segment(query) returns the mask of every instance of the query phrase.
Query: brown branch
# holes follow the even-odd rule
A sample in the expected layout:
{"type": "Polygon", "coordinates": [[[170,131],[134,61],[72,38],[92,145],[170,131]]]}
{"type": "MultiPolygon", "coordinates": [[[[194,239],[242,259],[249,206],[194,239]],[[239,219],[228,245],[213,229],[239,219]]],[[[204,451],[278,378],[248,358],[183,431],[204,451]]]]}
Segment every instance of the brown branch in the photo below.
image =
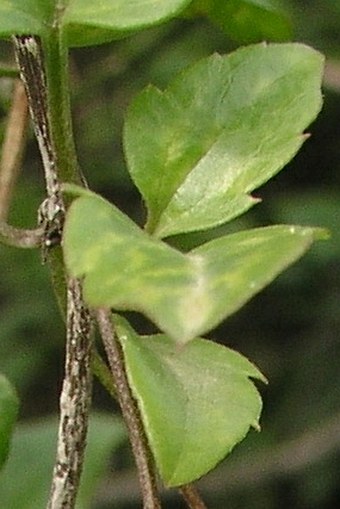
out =
{"type": "Polygon", "coordinates": [[[18,175],[22,161],[26,138],[26,131],[28,120],[28,108],[26,95],[24,87],[21,81],[19,79],[15,80],[12,105],[9,113],[2,150],[0,164],[0,221],[6,221],[7,219],[14,188],[18,175]]]}
{"type": "Polygon", "coordinates": [[[137,467],[140,486],[143,499],[143,509],[161,509],[151,457],[145,436],[138,408],[130,389],[125,369],[123,354],[112,324],[110,310],[102,308],[97,311],[97,320],[110,366],[116,389],[117,397],[123,416],[125,422],[127,426],[130,440],[137,467]]]}
{"type": "Polygon", "coordinates": [[[77,279],[70,278],[68,282],[67,329],[65,372],[60,400],[60,414],[57,453],[54,469],[51,491],[47,509],[74,509],[82,470],[88,425],[89,410],[91,399],[92,379],[91,370],[92,332],[91,317],[88,309],[83,306],[81,284],[77,279]]]}
{"type": "MultiPolygon", "coordinates": [[[[61,234],[65,211],[65,207],[61,191],[61,186],[58,175],[57,157],[55,151],[51,133],[47,95],[47,85],[44,64],[44,57],[40,39],[34,36],[17,36],[13,38],[15,46],[15,54],[20,71],[20,75],[26,91],[30,113],[42,160],[44,169],[47,197],[43,204],[41,211],[41,218],[45,223],[47,234],[47,241],[49,242],[51,236],[60,236],[61,234]]],[[[45,246],[49,247],[48,242],[45,246]]]]}
{"type": "Polygon", "coordinates": [[[324,80],[324,85],[329,88],[339,93],[340,89],[340,60],[336,59],[331,59],[331,58],[326,61],[325,65],[324,80]]]}
{"type": "Polygon", "coordinates": [[[24,87],[20,80],[15,80],[12,105],[8,117],[4,140],[2,147],[0,163],[0,241],[5,244],[17,247],[26,248],[32,248],[42,246],[44,230],[40,228],[34,230],[18,229],[11,226],[6,223],[15,185],[19,172],[23,155],[26,137],[26,130],[28,119],[28,108],[26,95],[24,87]]]}
{"type": "Polygon", "coordinates": [[[0,222],[0,242],[12,246],[22,248],[32,248],[41,247],[44,241],[45,235],[45,227],[43,226],[33,230],[25,229],[18,229],[11,226],[6,223],[0,222]]]}
{"type": "Polygon", "coordinates": [[[180,487],[179,490],[189,508],[190,509],[207,509],[207,507],[201,498],[199,493],[195,486],[192,484],[188,484],[180,487]]]}
{"type": "Polygon", "coordinates": [[[43,246],[47,258],[56,277],[54,286],[61,296],[64,292],[65,284],[67,280],[67,326],[65,372],[60,402],[60,415],[57,452],[50,495],[47,507],[51,509],[74,509],[82,470],[86,440],[92,384],[91,363],[92,339],[92,322],[90,313],[83,301],[81,281],[73,278],[65,278],[64,268],[59,259],[54,259],[50,249],[61,237],[65,214],[65,209],[58,172],[57,157],[54,147],[50,122],[50,114],[47,96],[48,91],[44,63],[44,57],[40,39],[33,36],[16,36],[14,40],[21,78],[25,86],[31,115],[44,167],[47,197],[40,208],[40,214],[44,230],[44,239],[43,246]]]}

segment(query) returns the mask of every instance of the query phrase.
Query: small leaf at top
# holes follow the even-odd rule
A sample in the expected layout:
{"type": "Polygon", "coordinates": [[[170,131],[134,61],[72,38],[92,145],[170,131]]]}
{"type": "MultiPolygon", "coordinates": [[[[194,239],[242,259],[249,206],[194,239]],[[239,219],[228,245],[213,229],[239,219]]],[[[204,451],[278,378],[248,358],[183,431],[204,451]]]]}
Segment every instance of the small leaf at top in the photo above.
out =
{"type": "Polygon", "coordinates": [[[191,0],[163,0],[159,2],[152,0],[101,0],[99,3],[92,0],[71,0],[67,7],[63,18],[63,22],[68,34],[68,38],[70,45],[83,46],[89,45],[89,41],[93,44],[121,38],[125,34],[160,23],[175,16],[190,3],[191,0]]]}
{"type": "Polygon", "coordinates": [[[13,387],[3,375],[0,375],[0,468],[2,467],[7,458],[9,449],[10,440],[18,412],[19,403],[17,395],[13,387]]]}
{"type": "Polygon", "coordinates": [[[163,331],[180,343],[184,343],[206,332],[216,326],[226,317],[236,311],[287,267],[302,255],[321,234],[319,229],[284,225],[250,230],[222,237],[209,242],[185,254],[150,236],[139,228],[126,216],[115,207],[93,193],[81,189],[81,197],[74,200],[67,214],[64,232],[63,243],[65,263],[72,276],[84,278],[84,296],[89,305],[95,307],[107,306],[119,310],[132,310],[144,313],[163,331]]]}
{"type": "Polygon", "coordinates": [[[140,93],[130,106],[125,125],[125,151],[131,176],[144,197],[148,212],[147,230],[158,237],[213,227],[228,221],[246,211],[257,201],[249,193],[277,173],[295,154],[305,139],[302,132],[317,115],[322,103],[320,88],[323,58],[319,53],[301,44],[260,44],[237,50],[228,56],[215,55],[201,61],[175,79],[164,93],[154,87],[149,87],[140,93]]]}
{"type": "Polygon", "coordinates": [[[130,33],[165,21],[175,16],[189,4],[191,0],[163,0],[155,5],[154,0],[102,0],[98,3],[91,0],[65,0],[61,2],[54,0],[0,0],[0,35],[5,37],[15,34],[28,34],[41,36],[52,31],[57,19],[60,27],[66,35],[68,46],[89,46],[122,38],[130,33]]]}
{"type": "Polygon", "coordinates": [[[240,354],[228,348],[203,339],[196,339],[181,349],[166,335],[159,335],[148,337],[139,337],[127,323],[117,316],[115,324],[123,349],[130,386],[137,401],[147,436],[158,467],[163,479],[168,486],[176,486],[188,483],[204,475],[228,454],[234,446],[244,438],[251,426],[257,428],[262,405],[260,396],[249,377],[266,381],[258,369],[240,354]]]}

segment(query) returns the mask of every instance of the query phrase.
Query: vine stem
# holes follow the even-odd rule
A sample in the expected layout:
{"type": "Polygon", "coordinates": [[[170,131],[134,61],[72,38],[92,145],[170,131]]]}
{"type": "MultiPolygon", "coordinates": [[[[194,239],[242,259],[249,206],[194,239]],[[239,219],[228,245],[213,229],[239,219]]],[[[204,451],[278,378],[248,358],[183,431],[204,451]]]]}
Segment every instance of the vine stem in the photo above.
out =
{"type": "Polygon", "coordinates": [[[201,498],[199,493],[195,486],[192,484],[187,484],[187,485],[180,486],[179,491],[183,497],[189,509],[207,509],[207,507],[201,498]]]}
{"type": "MultiPolygon", "coordinates": [[[[63,166],[65,162],[59,151],[61,147],[59,141],[54,139],[55,123],[62,123],[62,119],[56,119],[56,101],[50,98],[45,71],[43,47],[39,38],[31,36],[16,36],[14,39],[21,78],[25,86],[30,111],[43,163],[46,185],[47,197],[40,210],[44,232],[42,245],[54,276],[54,286],[62,302],[66,284],[67,290],[66,349],[65,372],[60,400],[60,415],[57,451],[49,500],[47,505],[48,509],[73,509],[75,505],[85,451],[92,383],[91,366],[92,338],[92,319],[90,313],[83,300],[82,293],[82,285],[80,281],[66,276],[61,256],[60,248],[56,256],[50,249],[55,241],[60,242],[65,215],[65,206],[61,190],[61,178],[68,173],[63,166]]],[[[56,64],[61,75],[66,71],[58,67],[59,60],[56,64]]],[[[48,60],[51,64],[51,54],[48,60]]],[[[72,165],[72,171],[76,171],[72,165]]]]}
{"type": "Polygon", "coordinates": [[[49,247],[51,239],[56,236],[60,239],[65,211],[65,206],[61,191],[61,184],[59,179],[57,157],[52,137],[50,120],[47,97],[47,85],[44,66],[44,57],[40,39],[33,36],[15,36],[14,40],[16,48],[16,56],[20,71],[20,75],[25,87],[31,116],[43,163],[45,178],[47,197],[43,203],[40,210],[40,220],[45,224],[46,232],[46,247],[49,247]]]}
{"type": "Polygon", "coordinates": [[[112,323],[112,319],[110,310],[105,308],[99,308],[96,314],[100,332],[102,337],[104,346],[108,359],[115,385],[118,402],[121,408],[124,420],[127,426],[130,440],[137,467],[140,486],[143,499],[143,509],[160,509],[161,507],[157,489],[156,479],[154,474],[151,456],[144,433],[143,427],[137,405],[132,395],[126,374],[123,353],[118,339],[116,336],[112,323]]]}
{"type": "Polygon", "coordinates": [[[83,305],[81,283],[76,279],[70,278],[68,282],[67,331],[65,367],[65,372],[60,401],[60,415],[58,437],[57,455],[54,468],[52,485],[47,509],[70,509],[74,507],[78,490],[85,452],[92,384],[91,363],[92,339],[92,322],[89,310],[83,305]]]}
{"type": "Polygon", "coordinates": [[[39,247],[44,243],[45,227],[40,227],[36,229],[21,229],[15,228],[11,226],[4,222],[0,222],[0,241],[5,244],[8,245],[21,248],[34,248],[39,247]]]}

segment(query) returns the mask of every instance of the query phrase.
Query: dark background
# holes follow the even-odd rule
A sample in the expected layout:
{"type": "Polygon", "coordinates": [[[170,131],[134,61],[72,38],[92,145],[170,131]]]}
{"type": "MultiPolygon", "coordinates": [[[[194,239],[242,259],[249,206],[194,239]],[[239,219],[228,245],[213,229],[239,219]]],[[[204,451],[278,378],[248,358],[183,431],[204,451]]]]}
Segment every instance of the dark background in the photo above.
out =
{"type": "MultiPolygon", "coordinates": [[[[212,333],[211,337],[240,351],[256,363],[269,380],[269,387],[259,387],[264,399],[261,434],[253,432],[217,469],[200,482],[201,490],[211,509],[334,509],[340,507],[340,263],[340,3],[331,0],[281,1],[292,25],[292,40],[306,42],[326,54],[327,62],[324,84],[324,109],[309,130],[313,134],[292,162],[277,176],[255,193],[264,200],[235,224],[235,228],[281,223],[297,223],[325,226],[332,231],[331,239],[314,247],[305,257],[241,310],[212,333]]],[[[175,73],[212,52],[227,53],[248,41],[244,33],[237,38],[206,17],[188,17],[151,29],[121,41],[92,48],[74,49],[71,53],[72,99],[76,140],[80,162],[91,187],[111,200],[139,223],[143,222],[144,212],[140,197],[126,171],[121,144],[121,131],[124,113],[133,95],[150,82],[163,89],[175,73]]],[[[37,468],[45,456],[52,464],[56,415],[63,370],[63,328],[49,279],[47,267],[42,266],[39,253],[0,246],[0,370],[15,384],[21,400],[20,419],[7,472],[0,473],[0,505],[6,509],[38,509],[43,506],[31,494],[38,486],[47,492],[50,470],[37,468]]],[[[80,507],[130,509],[140,507],[134,469],[119,423],[106,421],[103,413],[117,410],[102,388],[95,385],[94,413],[103,416],[104,447],[96,447],[88,461],[94,463],[91,489],[80,507]],[[119,438],[110,435],[111,425],[119,438]]],[[[42,169],[35,141],[30,131],[22,172],[11,211],[11,223],[31,227],[36,223],[36,210],[43,198],[42,169]]],[[[3,136],[12,87],[11,79],[0,79],[0,136],[3,136]]],[[[164,508],[184,508],[175,493],[166,492],[164,508]]],[[[12,62],[12,47],[7,42],[0,44],[0,60],[12,62]]],[[[102,426],[92,430],[100,442],[102,426]]],[[[134,322],[143,328],[146,324],[133,315],[134,322]]]]}

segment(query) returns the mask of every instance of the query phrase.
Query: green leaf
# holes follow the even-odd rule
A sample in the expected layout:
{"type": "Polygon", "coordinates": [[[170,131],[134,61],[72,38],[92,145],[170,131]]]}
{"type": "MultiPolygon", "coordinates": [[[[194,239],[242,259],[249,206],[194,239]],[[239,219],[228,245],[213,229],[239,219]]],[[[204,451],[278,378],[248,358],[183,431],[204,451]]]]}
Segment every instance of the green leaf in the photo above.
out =
{"type": "Polygon", "coordinates": [[[222,237],[209,242],[185,254],[148,235],[141,230],[126,216],[115,207],[93,193],[81,190],[82,196],[72,203],[66,218],[63,242],[65,262],[70,273],[76,277],[84,277],[84,296],[89,305],[96,307],[105,306],[121,310],[133,310],[142,312],[158,325],[160,329],[179,342],[185,342],[205,333],[220,323],[224,318],[237,310],[248,300],[270,282],[283,270],[297,259],[310,246],[314,239],[320,237],[320,230],[306,227],[282,226],[255,229],[222,237]]]}
{"type": "Polygon", "coordinates": [[[46,28],[47,23],[52,19],[54,8],[55,0],[1,0],[0,5],[0,36],[9,36],[15,34],[28,34],[41,35],[46,28]]]}
{"type": "Polygon", "coordinates": [[[153,25],[158,24],[177,15],[181,10],[189,4],[191,0],[163,0],[155,4],[155,0],[102,0],[99,4],[91,0],[71,0],[65,12],[63,20],[64,26],[67,26],[67,30],[69,37],[70,45],[89,45],[89,37],[92,44],[98,43],[119,38],[134,31],[153,25]]]}
{"type": "Polygon", "coordinates": [[[87,46],[122,38],[132,32],[163,22],[175,16],[189,4],[191,0],[163,0],[155,6],[154,0],[102,0],[98,3],[88,0],[72,0],[64,1],[65,9],[57,8],[57,0],[1,0],[0,9],[0,36],[9,36],[15,34],[22,34],[43,35],[52,30],[55,19],[59,18],[59,25],[67,35],[68,46],[87,46]]]}
{"type": "MultiPolygon", "coordinates": [[[[18,424],[14,434],[11,453],[6,466],[1,474],[0,483],[0,497],[2,508],[30,509],[42,508],[46,506],[51,480],[56,451],[56,445],[58,424],[57,418],[52,417],[41,420],[18,424]]],[[[88,441],[85,462],[77,504],[77,509],[90,509],[95,490],[106,469],[114,448],[118,447],[125,439],[124,427],[121,421],[104,414],[94,414],[90,419],[88,441]]]]}
{"type": "Polygon", "coordinates": [[[193,481],[206,473],[228,454],[235,445],[244,438],[251,426],[257,428],[262,406],[260,396],[249,377],[265,381],[264,377],[255,366],[237,352],[203,339],[196,339],[181,349],[167,336],[162,335],[140,338],[123,319],[116,318],[115,322],[124,353],[129,382],[139,407],[150,446],[163,479],[168,486],[177,486],[193,481]]]}
{"type": "Polygon", "coordinates": [[[19,401],[16,393],[13,387],[5,377],[0,374],[0,467],[1,469],[7,458],[9,450],[10,440],[16,420],[19,406],[19,401]]]}
{"type": "Polygon", "coordinates": [[[322,101],[320,89],[323,59],[319,53],[301,44],[259,45],[240,49],[228,56],[215,55],[201,61],[173,81],[165,92],[150,86],[139,94],[130,107],[125,125],[125,150],[131,176],[144,197],[148,211],[147,230],[159,237],[208,228],[221,224],[243,213],[258,201],[248,194],[279,171],[295,154],[305,139],[301,133],[319,112],[322,101]]]}
{"type": "Polygon", "coordinates": [[[239,42],[245,43],[258,42],[265,40],[274,41],[283,41],[292,39],[292,28],[287,15],[275,0],[196,0],[188,10],[194,14],[206,14],[214,22],[222,28],[230,37],[239,42]]]}

